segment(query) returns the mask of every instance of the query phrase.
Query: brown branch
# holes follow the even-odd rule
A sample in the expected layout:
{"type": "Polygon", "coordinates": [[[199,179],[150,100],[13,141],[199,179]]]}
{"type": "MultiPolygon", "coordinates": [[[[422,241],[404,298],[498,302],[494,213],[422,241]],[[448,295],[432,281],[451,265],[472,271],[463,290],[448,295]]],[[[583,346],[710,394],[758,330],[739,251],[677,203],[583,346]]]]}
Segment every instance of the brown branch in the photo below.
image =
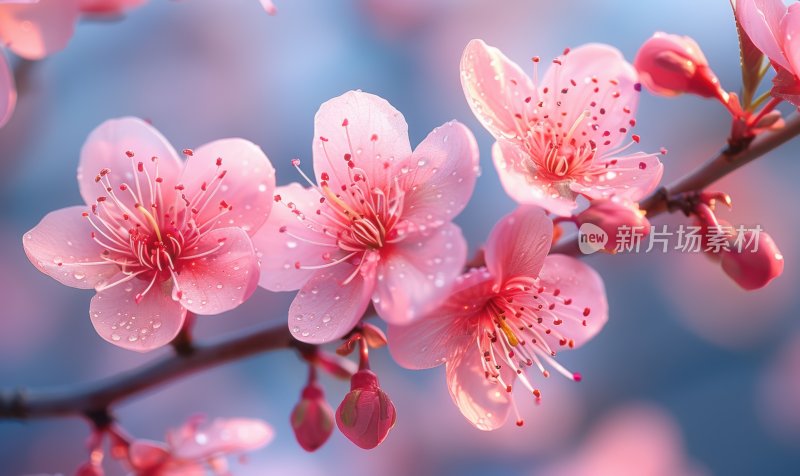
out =
{"type": "MultiPolygon", "coordinates": [[[[284,324],[277,327],[256,330],[205,344],[193,342],[178,346],[179,352],[119,375],[77,387],[47,391],[20,391],[0,397],[0,419],[20,419],[83,415],[98,424],[109,422],[109,410],[114,404],[173,380],[205,369],[245,358],[258,353],[294,347],[302,352],[310,350],[312,346],[294,340],[284,324]]],[[[758,136],[746,149],[734,153],[726,149],[685,177],[644,199],[640,204],[650,217],[666,211],[670,197],[686,193],[700,191],[717,180],[755,159],[775,149],[800,133],[800,114],[789,119],[783,129],[758,136]]],[[[553,248],[554,253],[577,254],[577,241],[574,237],[563,241],[553,248]]]]}
{"type": "MultiPolygon", "coordinates": [[[[795,114],[786,121],[785,127],[772,132],[764,133],[751,142],[749,146],[741,151],[733,152],[728,148],[724,149],[714,157],[701,165],[692,172],[669,185],[661,188],[640,202],[640,208],[646,212],[649,219],[668,210],[668,204],[671,197],[686,193],[699,192],[723,177],[773,150],[800,134],[800,114],[795,114]]],[[[573,255],[578,254],[577,237],[573,236],[562,240],[550,252],[573,255]]]]}
{"type": "Polygon", "coordinates": [[[294,340],[285,324],[277,327],[249,331],[241,334],[205,344],[194,343],[192,353],[170,355],[125,373],[73,388],[57,389],[50,391],[19,391],[10,396],[4,395],[0,400],[0,419],[20,419],[83,415],[95,421],[107,417],[107,410],[116,403],[175,379],[212,367],[251,356],[258,353],[293,347],[302,350],[310,345],[294,340]]]}

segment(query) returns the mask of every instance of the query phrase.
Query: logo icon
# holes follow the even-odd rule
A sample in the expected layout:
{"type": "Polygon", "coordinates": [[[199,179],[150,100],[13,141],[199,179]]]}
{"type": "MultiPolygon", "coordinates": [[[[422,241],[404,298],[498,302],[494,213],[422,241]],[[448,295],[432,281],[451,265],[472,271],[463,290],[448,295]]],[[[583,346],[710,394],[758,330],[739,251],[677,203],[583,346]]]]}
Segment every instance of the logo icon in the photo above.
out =
{"type": "Polygon", "coordinates": [[[607,233],[599,227],[591,223],[586,222],[581,225],[578,231],[578,244],[581,252],[588,255],[604,249],[609,240],[607,233]]]}

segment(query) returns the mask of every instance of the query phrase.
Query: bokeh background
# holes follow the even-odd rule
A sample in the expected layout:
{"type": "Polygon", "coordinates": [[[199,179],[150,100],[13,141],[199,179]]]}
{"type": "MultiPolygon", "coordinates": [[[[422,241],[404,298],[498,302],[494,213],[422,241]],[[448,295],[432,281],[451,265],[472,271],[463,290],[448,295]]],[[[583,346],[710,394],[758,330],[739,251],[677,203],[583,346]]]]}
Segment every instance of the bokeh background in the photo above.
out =
{"type": "MultiPolygon", "coordinates": [[[[462,49],[471,38],[482,38],[525,66],[531,56],[553,57],[566,47],[595,41],[615,44],[631,61],[640,43],[657,30],[691,35],[699,42],[725,87],[738,88],[737,40],[728,1],[545,0],[278,0],[279,16],[267,17],[256,0],[154,0],[117,21],[82,21],[66,50],[26,68],[16,114],[0,135],[0,388],[63,386],[110,376],[156,358],[169,349],[141,356],[109,345],[96,335],[87,316],[91,293],[67,288],[34,270],[23,253],[20,237],[50,210],[81,202],[74,178],[80,146],[90,130],[106,119],[130,114],[150,119],[179,149],[238,135],[260,144],[274,163],[280,184],[298,180],[290,159],[309,159],[314,113],[321,103],[352,88],[384,96],[405,115],[415,145],[434,127],[454,117],[471,127],[480,143],[482,169],[473,200],[457,220],[475,251],[494,222],[515,206],[501,188],[490,159],[491,138],[470,113],[460,88],[458,66],[462,49]]],[[[555,376],[540,384],[545,398],[539,406],[519,395],[527,425],[484,434],[468,425],[448,398],[442,368],[417,373],[396,367],[384,350],[375,352],[373,365],[400,412],[398,424],[382,447],[366,453],[337,433],[318,453],[307,454],[295,443],[288,421],[307,372],[290,351],[262,355],[186,378],[126,402],[115,413],[133,435],[155,439],[193,413],[264,418],[276,428],[276,441],[233,466],[237,475],[485,475],[489,474],[556,475],[795,475],[800,473],[800,307],[796,181],[800,174],[800,141],[794,141],[715,186],[733,195],[734,210],[722,216],[735,224],[760,224],[776,239],[786,259],[785,273],[764,290],[748,293],[739,290],[714,263],[699,255],[649,254],[587,258],[605,278],[611,309],[610,322],[596,340],[574,352],[561,353],[562,362],[585,375],[580,385],[555,376]]],[[[676,179],[716,152],[726,137],[729,119],[717,104],[690,97],[668,100],[643,94],[638,117],[643,150],[667,149],[665,181],[676,179]]],[[[0,474],[71,473],[85,458],[86,423],[76,417],[44,421],[0,422],[0,474]]],[[[282,325],[291,295],[261,291],[235,312],[197,320],[198,338],[217,336],[269,321],[282,325]]],[[[337,406],[348,385],[325,378],[330,403],[337,406]]],[[[683,217],[660,217],[656,223],[682,223],[683,217]]]]}

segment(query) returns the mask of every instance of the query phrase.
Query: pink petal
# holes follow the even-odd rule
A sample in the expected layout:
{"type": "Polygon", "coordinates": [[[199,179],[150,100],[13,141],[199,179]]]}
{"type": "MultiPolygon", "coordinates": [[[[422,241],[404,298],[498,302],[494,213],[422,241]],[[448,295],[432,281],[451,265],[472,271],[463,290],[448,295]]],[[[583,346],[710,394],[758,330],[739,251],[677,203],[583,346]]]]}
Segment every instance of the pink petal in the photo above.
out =
{"type": "Polygon", "coordinates": [[[422,143],[418,145],[411,156],[405,163],[411,180],[404,182],[401,175],[401,183],[406,191],[403,217],[419,226],[435,226],[451,220],[462,211],[472,194],[479,169],[479,151],[474,137],[467,127],[460,123],[453,121],[433,130],[422,143]]]}
{"type": "MultiPolygon", "coordinates": [[[[596,271],[580,260],[564,255],[549,255],[545,259],[539,276],[547,301],[558,303],[552,312],[564,322],[554,329],[567,339],[573,339],[575,347],[580,346],[595,336],[603,327],[608,319],[608,306],[603,281],[596,271]],[[552,295],[557,288],[560,300],[552,295]],[[568,299],[572,301],[568,305],[564,304],[568,299]]],[[[544,337],[552,341],[547,343],[556,350],[559,346],[558,338],[552,335],[544,337]]]]}
{"type": "Polygon", "coordinates": [[[254,450],[267,445],[274,437],[274,430],[263,421],[254,419],[216,419],[209,425],[198,427],[196,423],[191,422],[176,430],[170,431],[167,436],[167,440],[175,457],[192,461],[199,461],[217,456],[254,450]]]}
{"type": "Polygon", "coordinates": [[[313,344],[327,343],[339,338],[349,332],[362,317],[368,306],[375,284],[374,279],[365,279],[358,275],[348,284],[342,284],[356,269],[348,261],[340,264],[318,270],[299,292],[290,306],[288,324],[293,336],[299,340],[313,344]]]}
{"type": "Polygon", "coordinates": [[[85,207],[76,206],[57,210],[46,215],[37,226],[24,235],[23,246],[26,254],[37,269],[68,286],[83,289],[92,289],[100,282],[104,281],[117,273],[120,268],[115,264],[84,264],[88,263],[103,263],[102,259],[104,248],[91,239],[93,228],[82,214],[86,211],[85,207]]]}
{"type": "Polygon", "coordinates": [[[101,14],[105,15],[112,14],[120,14],[127,10],[146,4],[147,0],[79,0],[79,7],[81,12],[89,14],[101,14]]]}
{"type": "Polygon", "coordinates": [[[320,207],[320,193],[313,189],[303,187],[295,182],[287,186],[277,187],[275,194],[281,196],[281,202],[274,205],[267,222],[253,235],[253,242],[261,258],[261,275],[259,285],[271,291],[288,291],[298,289],[304,285],[317,270],[311,269],[299,269],[295,263],[314,266],[329,262],[323,256],[326,252],[338,256],[339,251],[335,238],[309,229],[309,222],[303,219],[304,213],[309,215],[315,223],[328,223],[324,217],[312,213],[320,207]],[[304,212],[298,215],[295,210],[304,212]]]}
{"type": "Polygon", "coordinates": [[[265,11],[270,15],[274,15],[277,14],[277,9],[274,4],[271,0],[260,0],[260,2],[265,11]]]}
{"type": "Polygon", "coordinates": [[[342,184],[349,185],[352,181],[350,176],[353,172],[344,156],[349,156],[357,169],[362,169],[373,187],[384,187],[392,180],[392,163],[406,159],[411,153],[406,122],[401,113],[380,97],[359,91],[351,91],[324,103],[316,114],[313,144],[314,168],[318,182],[322,182],[322,173],[330,175],[328,182],[336,192],[342,184]]]}
{"type": "Polygon", "coordinates": [[[154,469],[165,463],[171,458],[167,447],[162,443],[154,441],[142,440],[137,440],[132,442],[128,449],[128,461],[134,471],[145,471],[154,469]]]}
{"type": "MultiPolygon", "coordinates": [[[[149,196],[146,173],[136,172],[137,163],[141,163],[153,181],[158,176],[163,178],[162,189],[163,203],[172,204],[175,192],[174,188],[183,166],[176,152],[163,136],[153,127],[140,119],[132,117],[107,120],[92,131],[83,146],[77,176],[81,194],[86,204],[93,204],[99,196],[108,196],[109,194],[101,183],[94,181],[101,169],[110,169],[109,178],[116,187],[125,182],[132,191],[136,190],[136,176],[140,180],[142,195],[149,201],[149,196]],[[156,163],[151,158],[157,157],[158,174],[156,174],[156,163]],[[134,157],[128,157],[127,152],[133,153],[134,157]]],[[[130,209],[134,208],[135,202],[130,193],[124,193],[117,188],[113,191],[123,204],[130,209]]],[[[110,200],[106,200],[107,207],[115,207],[110,200]]]]}
{"type": "Polygon", "coordinates": [[[568,187],[564,190],[557,190],[553,183],[544,180],[533,171],[530,157],[519,147],[505,140],[497,140],[492,149],[493,160],[504,189],[517,203],[525,205],[538,205],[555,214],[562,216],[569,216],[576,207],[575,194],[570,191],[568,187]]]}
{"type": "Polygon", "coordinates": [[[755,46],[760,50],[773,62],[787,69],[792,69],[783,53],[783,43],[781,21],[788,10],[783,0],[736,0],[736,14],[739,22],[755,46]]]}
{"type": "Polygon", "coordinates": [[[189,193],[198,191],[204,182],[209,183],[215,177],[225,172],[219,190],[213,196],[213,202],[202,211],[198,217],[198,223],[202,224],[218,215],[220,210],[218,204],[223,203],[232,207],[231,211],[225,214],[217,220],[217,227],[240,227],[251,235],[266,221],[272,207],[275,184],[275,171],[269,160],[260,147],[244,139],[233,138],[215,141],[197,148],[187,161],[181,182],[189,193]],[[221,158],[221,165],[216,165],[221,158]]]}
{"type": "Polygon", "coordinates": [[[603,199],[615,196],[626,200],[637,201],[649,194],[657,187],[663,174],[663,166],[656,155],[642,153],[638,153],[625,157],[608,159],[609,166],[600,165],[598,175],[584,177],[582,181],[571,183],[571,188],[574,192],[583,194],[592,199],[603,199]]]}
{"type": "Polygon", "coordinates": [[[483,305],[492,294],[493,279],[484,268],[467,273],[456,280],[451,296],[443,305],[419,319],[409,324],[400,326],[389,324],[387,336],[391,355],[400,366],[411,369],[425,369],[441,365],[447,358],[475,343],[475,338],[465,324],[476,321],[484,314],[483,305]],[[465,307],[475,309],[465,313],[465,307]]]}
{"type": "Polygon", "coordinates": [[[525,115],[538,101],[538,94],[531,80],[518,65],[511,61],[498,49],[487,45],[482,40],[476,39],[469,42],[462,56],[460,67],[462,85],[467,101],[475,115],[483,125],[497,139],[515,140],[519,134],[520,123],[515,114],[525,115]],[[531,101],[524,102],[529,96],[531,101]]]}
{"type": "MultiPolygon", "coordinates": [[[[171,342],[182,327],[187,310],[171,298],[171,285],[167,282],[157,283],[147,292],[138,304],[135,299],[137,295],[143,293],[149,284],[149,280],[135,278],[99,292],[92,298],[90,306],[90,316],[95,329],[102,338],[113,344],[126,349],[144,352],[158,348],[171,342]]],[[[124,273],[120,273],[108,279],[109,284],[127,277],[124,273]]]]}
{"type": "Polygon", "coordinates": [[[393,245],[389,245],[382,251],[378,269],[378,280],[372,300],[377,313],[386,321],[397,325],[407,323],[419,317],[440,303],[456,277],[460,274],[466,260],[467,245],[459,227],[450,222],[427,232],[416,233],[393,245]]]}
{"type": "Polygon", "coordinates": [[[79,14],[76,0],[41,0],[35,3],[7,4],[0,6],[0,43],[6,44],[9,49],[19,56],[31,60],[38,60],[65,47],[72,35],[79,14]]]}
{"type": "Polygon", "coordinates": [[[610,150],[618,146],[627,134],[619,133],[619,129],[630,127],[629,121],[634,118],[638,103],[639,92],[635,86],[639,80],[636,71],[616,48],[602,44],[585,44],[558,58],[562,65],[552,64],[548,70],[541,85],[548,88],[552,95],[567,90],[561,101],[564,106],[558,108],[559,120],[566,124],[574,124],[587,109],[592,109],[592,120],[584,120],[575,135],[585,132],[589,138],[594,137],[599,149],[610,150]],[[594,109],[590,107],[593,101],[597,104],[594,109]],[[602,136],[606,131],[610,131],[608,137],[602,136]],[[610,81],[615,81],[617,85],[612,85],[610,81]],[[590,125],[597,124],[596,128],[590,125]],[[599,92],[594,91],[599,87],[599,92]]]}
{"type": "Polygon", "coordinates": [[[9,120],[15,108],[17,97],[14,81],[14,76],[4,54],[0,50],[0,127],[3,127],[9,120]]]}
{"type": "Polygon", "coordinates": [[[501,218],[494,227],[485,245],[485,259],[489,270],[499,284],[515,277],[534,277],[538,275],[551,245],[553,225],[542,209],[534,206],[521,206],[513,212],[501,218]]]}
{"type": "Polygon", "coordinates": [[[178,284],[182,293],[181,303],[189,310],[199,315],[215,315],[236,308],[251,296],[258,284],[259,271],[258,260],[251,240],[245,231],[239,228],[223,228],[208,232],[194,247],[186,249],[179,259],[183,264],[178,269],[178,284]],[[186,256],[203,255],[202,257],[191,259],[186,256]],[[217,249],[213,253],[205,255],[206,252],[217,249]]]}
{"type": "Polygon", "coordinates": [[[511,394],[507,392],[498,383],[489,381],[485,376],[481,361],[481,355],[476,349],[472,348],[453,357],[446,364],[446,377],[451,397],[456,405],[467,420],[480,430],[490,431],[501,427],[507,419],[511,405],[511,394]]]}
{"type": "Polygon", "coordinates": [[[800,5],[796,3],[792,3],[789,7],[787,13],[782,19],[780,25],[781,37],[780,39],[783,43],[783,50],[785,57],[791,66],[791,70],[796,74],[800,71],[800,5]]]}

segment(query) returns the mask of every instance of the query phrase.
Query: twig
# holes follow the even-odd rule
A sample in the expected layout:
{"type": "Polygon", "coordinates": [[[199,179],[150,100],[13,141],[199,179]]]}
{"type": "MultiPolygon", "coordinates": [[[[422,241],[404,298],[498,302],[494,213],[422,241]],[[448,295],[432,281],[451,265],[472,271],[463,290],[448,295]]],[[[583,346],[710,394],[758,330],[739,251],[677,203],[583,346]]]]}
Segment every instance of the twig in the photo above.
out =
{"type": "MultiPolygon", "coordinates": [[[[670,198],[682,194],[701,191],[718,180],[752,161],[775,149],[800,134],[800,114],[794,114],[786,122],[784,127],[776,131],[764,133],[751,142],[748,148],[733,154],[726,148],[692,172],[669,185],[661,188],[640,202],[640,208],[647,212],[648,219],[667,211],[670,198]]],[[[572,255],[578,255],[577,236],[572,236],[561,240],[550,252],[572,255]]]]}

